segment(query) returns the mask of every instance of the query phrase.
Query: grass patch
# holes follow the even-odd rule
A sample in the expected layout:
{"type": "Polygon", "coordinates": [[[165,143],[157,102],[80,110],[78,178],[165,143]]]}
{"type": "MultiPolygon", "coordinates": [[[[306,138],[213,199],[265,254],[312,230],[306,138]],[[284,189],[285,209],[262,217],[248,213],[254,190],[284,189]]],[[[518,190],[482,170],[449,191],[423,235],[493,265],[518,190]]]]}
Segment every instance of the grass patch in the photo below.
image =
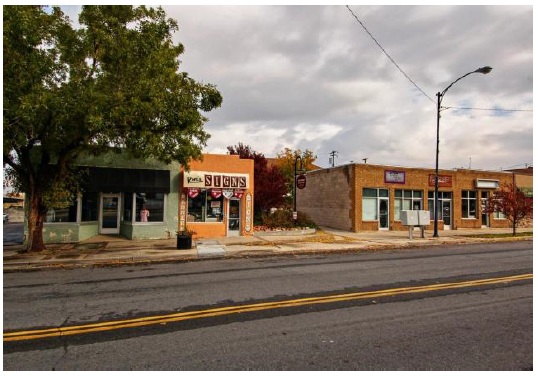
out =
{"type": "Polygon", "coordinates": [[[486,234],[468,235],[464,235],[464,237],[475,238],[503,238],[522,237],[531,237],[533,236],[533,232],[525,232],[517,233],[514,237],[510,231],[510,233],[498,234],[486,234]]]}

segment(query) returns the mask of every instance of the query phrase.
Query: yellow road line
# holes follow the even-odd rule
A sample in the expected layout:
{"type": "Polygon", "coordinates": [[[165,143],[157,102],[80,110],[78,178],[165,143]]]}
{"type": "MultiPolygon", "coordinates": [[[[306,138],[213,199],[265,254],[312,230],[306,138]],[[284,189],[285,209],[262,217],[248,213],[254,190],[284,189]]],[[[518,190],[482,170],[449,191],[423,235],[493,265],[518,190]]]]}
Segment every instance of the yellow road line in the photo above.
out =
{"type": "Polygon", "coordinates": [[[197,311],[176,313],[170,314],[104,322],[74,326],[22,331],[4,332],[4,342],[17,341],[72,335],[144,326],[169,323],[194,319],[220,316],[240,313],[317,304],[325,304],[334,302],[375,298],[387,296],[453,289],[500,283],[507,283],[534,278],[532,273],[513,276],[449,283],[397,288],[366,292],[362,292],[307,298],[224,307],[197,311]]]}

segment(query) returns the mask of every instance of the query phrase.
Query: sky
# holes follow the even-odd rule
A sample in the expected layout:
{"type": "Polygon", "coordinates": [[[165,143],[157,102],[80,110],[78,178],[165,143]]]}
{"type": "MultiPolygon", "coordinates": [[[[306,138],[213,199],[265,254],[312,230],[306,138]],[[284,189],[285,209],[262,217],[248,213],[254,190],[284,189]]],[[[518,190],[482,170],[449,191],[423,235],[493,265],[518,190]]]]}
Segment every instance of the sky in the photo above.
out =
{"type": "Polygon", "coordinates": [[[442,91],[458,78],[483,66],[494,67],[490,74],[473,73],[452,86],[443,97],[441,115],[440,124],[439,165],[441,169],[464,168],[495,170],[524,167],[533,163],[532,99],[533,89],[533,14],[531,5],[398,6],[357,4],[326,6],[257,5],[223,6],[163,5],[167,15],[178,22],[179,30],[173,38],[185,46],[180,68],[198,81],[216,85],[223,97],[223,106],[206,114],[209,120],[204,127],[211,137],[204,151],[208,153],[226,153],[226,147],[240,142],[269,157],[274,157],[285,148],[310,150],[317,156],[316,165],[329,168],[329,153],[337,151],[336,165],[364,162],[383,165],[435,168],[437,93],[442,91]]]}

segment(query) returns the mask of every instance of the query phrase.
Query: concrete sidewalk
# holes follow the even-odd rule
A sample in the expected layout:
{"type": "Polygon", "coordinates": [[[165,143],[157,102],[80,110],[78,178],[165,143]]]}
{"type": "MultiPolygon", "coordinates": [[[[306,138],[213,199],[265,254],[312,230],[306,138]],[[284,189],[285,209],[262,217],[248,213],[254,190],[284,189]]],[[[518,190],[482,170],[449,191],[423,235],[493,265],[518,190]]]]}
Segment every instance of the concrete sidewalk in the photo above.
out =
{"type": "MultiPolygon", "coordinates": [[[[333,252],[353,252],[422,247],[446,244],[458,244],[523,240],[532,240],[532,236],[513,238],[487,238],[487,234],[510,234],[512,229],[489,229],[441,231],[438,238],[432,238],[432,231],[426,231],[425,238],[420,238],[420,231],[415,231],[411,240],[407,231],[380,231],[356,233],[324,228],[312,233],[305,231],[291,232],[257,233],[253,236],[245,237],[225,237],[200,239],[193,241],[193,248],[189,250],[176,250],[176,239],[154,240],[129,240],[114,236],[100,235],[79,243],[47,245],[47,251],[37,254],[19,252],[23,247],[19,245],[4,245],[4,272],[58,268],[117,266],[121,265],[174,262],[188,262],[197,260],[233,257],[259,257],[289,254],[311,254],[333,252]]],[[[525,232],[532,232],[532,228],[518,229],[518,233],[525,232]]]]}

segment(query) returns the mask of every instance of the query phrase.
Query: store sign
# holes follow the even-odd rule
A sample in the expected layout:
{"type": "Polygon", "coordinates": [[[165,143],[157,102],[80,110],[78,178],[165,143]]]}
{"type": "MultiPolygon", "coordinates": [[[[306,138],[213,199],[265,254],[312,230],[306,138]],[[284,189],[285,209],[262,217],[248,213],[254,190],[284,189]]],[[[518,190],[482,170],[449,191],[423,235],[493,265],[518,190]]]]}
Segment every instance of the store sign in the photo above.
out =
{"type": "Polygon", "coordinates": [[[298,175],[296,179],[296,187],[299,189],[304,189],[306,186],[306,176],[304,175],[298,175]]]}
{"type": "MultiPolygon", "coordinates": [[[[452,176],[448,175],[439,175],[438,186],[441,187],[452,187],[452,176]]],[[[435,186],[435,174],[430,174],[429,177],[429,186],[435,186]]]]}
{"type": "Polygon", "coordinates": [[[189,188],[188,191],[188,195],[190,198],[194,198],[198,196],[200,192],[200,189],[198,188],[189,188]]]}
{"type": "Polygon", "coordinates": [[[386,170],[385,173],[385,183],[404,184],[405,184],[405,180],[406,176],[404,171],[398,171],[386,170]]]}
{"type": "Polygon", "coordinates": [[[251,230],[252,210],[252,197],[251,193],[247,193],[246,198],[246,209],[245,213],[246,213],[245,227],[245,231],[250,232],[251,230]]]}
{"type": "Polygon", "coordinates": [[[191,172],[184,171],[183,186],[187,188],[226,188],[247,189],[249,186],[249,175],[247,174],[222,173],[199,171],[189,171],[191,172]]]}
{"type": "Polygon", "coordinates": [[[499,180],[489,179],[476,179],[476,188],[480,188],[497,189],[499,188],[499,180]]]}
{"type": "Polygon", "coordinates": [[[230,189],[224,189],[222,192],[224,197],[228,199],[232,198],[234,194],[234,191],[230,189]]]}
{"type": "Polygon", "coordinates": [[[222,195],[222,190],[220,189],[211,189],[210,194],[212,198],[217,199],[221,197],[222,195]]]}

